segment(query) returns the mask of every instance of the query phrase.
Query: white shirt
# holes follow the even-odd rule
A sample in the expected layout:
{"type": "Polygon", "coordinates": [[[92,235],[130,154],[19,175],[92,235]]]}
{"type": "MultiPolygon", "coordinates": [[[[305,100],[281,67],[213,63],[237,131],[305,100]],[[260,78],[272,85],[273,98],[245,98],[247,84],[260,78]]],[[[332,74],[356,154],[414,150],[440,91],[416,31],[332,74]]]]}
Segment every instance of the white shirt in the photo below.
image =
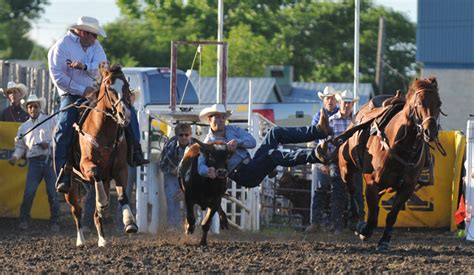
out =
{"type": "Polygon", "coordinates": [[[69,93],[70,94],[82,96],[86,87],[92,86],[94,80],[92,78],[98,79],[99,73],[98,69],[101,62],[107,62],[107,57],[100,43],[96,40],[93,45],[89,46],[84,50],[81,45],[79,36],[70,31],[66,35],[56,42],[51,48],[48,53],[49,72],[53,82],[58,89],[59,96],[69,93]],[[80,70],[68,67],[66,62],[67,58],[73,62],[78,61],[87,66],[87,71],[80,70]]]}
{"type": "Polygon", "coordinates": [[[44,114],[40,114],[36,120],[29,119],[25,122],[20,125],[17,136],[15,139],[16,143],[15,150],[13,154],[17,159],[19,159],[26,154],[27,159],[28,158],[40,156],[52,156],[52,149],[53,132],[56,124],[56,120],[54,117],[40,125],[36,129],[29,133],[21,139],[17,138],[22,134],[25,133],[34,126],[48,117],[44,114]],[[43,142],[47,142],[50,146],[44,150],[38,145],[43,142]]]}

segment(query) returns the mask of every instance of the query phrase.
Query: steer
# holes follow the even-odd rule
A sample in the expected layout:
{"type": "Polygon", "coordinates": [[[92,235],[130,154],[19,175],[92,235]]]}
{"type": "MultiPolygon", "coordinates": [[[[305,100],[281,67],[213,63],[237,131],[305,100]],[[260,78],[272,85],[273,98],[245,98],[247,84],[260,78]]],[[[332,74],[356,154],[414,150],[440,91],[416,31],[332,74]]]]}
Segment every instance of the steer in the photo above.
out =
{"type": "Polygon", "coordinates": [[[205,144],[196,139],[192,139],[195,143],[187,148],[181,161],[178,168],[178,175],[181,189],[184,193],[187,214],[185,230],[187,234],[192,234],[195,229],[195,218],[193,209],[195,204],[199,205],[203,211],[208,208],[207,214],[202,221],[201,226],[203,231],[200,246],[207,246],[207,234],[209,230],[212,218],[217,211],[219,215],[221,229],[228,229],[228,224],[227,217],[221,206],[221,200],[225,193],[227,188],[227,162],[232,153],[227,149],[227,145],[221,141],[205,144]],[[205,158],[207,167],[215,167],[217,177],[213,179],[200,176],[197,169],[198,163],[198,156],[202,153],[205,158]]]}

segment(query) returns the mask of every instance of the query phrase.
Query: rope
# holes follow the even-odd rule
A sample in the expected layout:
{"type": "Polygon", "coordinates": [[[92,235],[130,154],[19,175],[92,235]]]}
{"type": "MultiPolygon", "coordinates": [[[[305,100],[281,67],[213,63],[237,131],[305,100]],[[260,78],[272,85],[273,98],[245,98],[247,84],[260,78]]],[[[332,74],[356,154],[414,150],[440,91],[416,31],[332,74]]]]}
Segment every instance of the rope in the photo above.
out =
{"type": "MultiPolygon", "coordinates": [[[[185,97],[187,90],[188,85],[190,80],[190,77],[188,77],[185,85],[183,94],[181,98],[180,104],[179,105],[181,106],[185,97]]],[[[192,72],[198,53],[200,53],[200,49],[201,45],[198,45],[197,49],[196,50],[195,55],[192,62],[191,69],[190,68],[191,72],[192,72]]]]}

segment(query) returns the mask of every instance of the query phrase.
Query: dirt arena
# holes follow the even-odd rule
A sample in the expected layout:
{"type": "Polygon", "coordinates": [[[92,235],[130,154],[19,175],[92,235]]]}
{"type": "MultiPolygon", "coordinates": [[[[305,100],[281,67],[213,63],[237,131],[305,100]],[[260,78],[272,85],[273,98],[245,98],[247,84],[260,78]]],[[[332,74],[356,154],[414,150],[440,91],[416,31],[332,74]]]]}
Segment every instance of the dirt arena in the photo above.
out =
{"type": "Polygon", "coordinates": [[[260,233],[247,233],[228,231],[218,235],[209,235],[209,247],[197,247],[200,230],[188,238],[181,233],[161,233],[156,236],[140,234],[129,236],[118,233],[110,222],[106,226],[106,237],[109,242],[107,248],[98,248],[96,232],[90,232],[85,235],[87,244],[82,248],[75,248],[75,231],[70,217],[64,217],[61,222],[62,230],[57,234],[50,232],[46,221],[34,221],[29,231],[17,230],[17,219],[0,219],[0,271],[5,272],[177,272],[378,272],[415,272],[470,273],[474,272],[474,248],[473,244],[455,237],[452,233],[442,230],[415,230],[397,229],[389,253],[380,253],[375,251],[376,242],[381,233],[380,229],[376,232],[374,238],[362,244],[349,230],[336,237],[326,233],[308,236],[296,231],[271,229],[260,233]]]}

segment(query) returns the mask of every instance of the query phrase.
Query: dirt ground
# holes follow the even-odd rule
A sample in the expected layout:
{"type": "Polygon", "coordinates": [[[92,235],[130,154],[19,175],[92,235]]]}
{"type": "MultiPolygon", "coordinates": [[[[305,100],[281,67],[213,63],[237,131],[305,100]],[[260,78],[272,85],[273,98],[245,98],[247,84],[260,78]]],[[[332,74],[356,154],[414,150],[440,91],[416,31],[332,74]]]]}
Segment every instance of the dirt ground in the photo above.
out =
{"type": "Polygon", "coordinates": [[[142,234],[126,235],[117,232],[111,222],[105,225],[108,244],[106,248],[97,248],[97,236],[95,231],[85,234],[87,245],[82,248],[75,248],[75,231],[71,217],[64,217],[61,221],[61,232],[56,234],[49,231],[48,221],[33,221],[29,231],[18,230],[16,219],[0,219],[0,271],[5,272],[174,272],[378,272],[411,272],[474,273],[474,245],[462,240],[445,230],[411,229],[396,229],[390,252],[382,253],[374,251],[377,241],[381,234],[381,230],[376,231],[374,238],[367,242],[361,242],[351,232],[347,231],[336,237],[328,233],[322,233],[318,235],[305,235],[301,232],[289,230],[267,230],[257,233],[226,231],[218,235],[209,235],[209,247],[197,247],[201,230],[188,237],[181,233],[161,233],[155,236],[142,234]]]}

